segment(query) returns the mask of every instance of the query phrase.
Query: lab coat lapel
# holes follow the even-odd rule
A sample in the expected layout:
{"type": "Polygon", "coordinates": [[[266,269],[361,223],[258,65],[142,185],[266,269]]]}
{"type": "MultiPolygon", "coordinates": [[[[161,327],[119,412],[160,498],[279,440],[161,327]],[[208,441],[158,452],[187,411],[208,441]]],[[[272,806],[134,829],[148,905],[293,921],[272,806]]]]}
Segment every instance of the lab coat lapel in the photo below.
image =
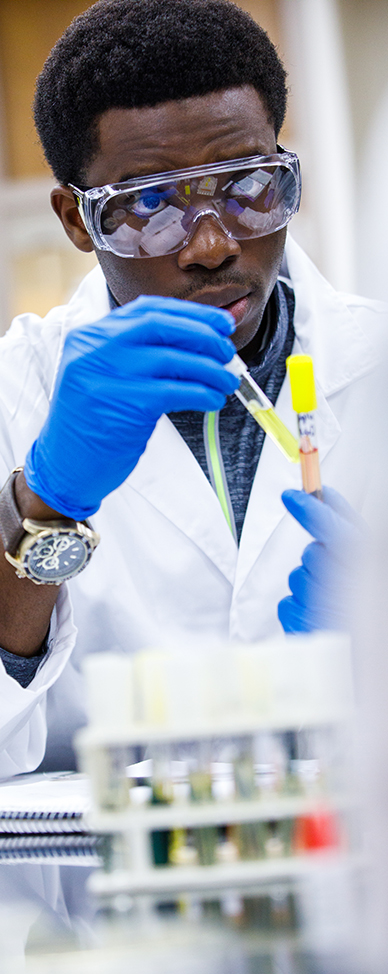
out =
{"type": "Polygon", "coordinates": [[[237,545],[229,528],[216,495],[189,448],[167,416],[162,416],[148,443],[145,452],[127,481],[128,488],[138,491],[156,508],[199,547],[233,585],[237,558],[237,545]]]}
{"type": "Polygon", "coordinates": [[[326,398],[346,387],[355,379],[367,374],[375,367],[378,361],[375,348],[368,339],[361,325],[339,292],[335,291],[289,234],[285,251],[295,297],[295,330],[302,352],[313,356],[315,377],[326,398]]]}

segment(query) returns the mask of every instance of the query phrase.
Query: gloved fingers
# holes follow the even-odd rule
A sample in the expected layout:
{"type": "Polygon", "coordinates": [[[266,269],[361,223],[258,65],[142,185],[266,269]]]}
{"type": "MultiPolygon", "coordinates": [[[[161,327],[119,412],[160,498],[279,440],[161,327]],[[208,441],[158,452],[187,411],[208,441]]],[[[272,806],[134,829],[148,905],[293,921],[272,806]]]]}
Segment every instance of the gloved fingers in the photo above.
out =
{"type": "Polygon", "coordinates": [[[112,315],[90,326],[70,331],[66,338],[64,349],[64,362],[71,361],[89,356],[91,366],[100,367],[101,362],[114,371],[128,369],[133,348],[155,347],[157,349],[167,347],[205,355],[225,364],[230,361],[235,353],[235,348],[230,338],[220,334],[210,323],[200,317],[196,319],[182,316],[173,316],[160,311],[145,313],[136,317],[132,315],[125,320],[116,318],[112,315]]]}
{"type": "Polygon", "coordinates": [[[303,552],[301,561],[306,570],[312,575],[320,576],[322,578],[329,578],[334,573],[339,577],[346,577],[348,569],[352,567],[346,554],[341,559],[341,550],[337,550],[333,551],[332,547],[326,546],[320,542],[315,541],[307,545],[303,552]]]}
{"type": "MultiPolygon", "coordinates": [[[[106,374],[108,381],[116,382],[118,378],[133,381],[140,377],[151,378],[166,378],[188,380],[221,390],[225,395],[231,395],[239,385],[239,379],[230,373],[217,361],[207,356],[193,353],[183,350],[160,347],[142,346],[144,347],[133,347],[127,355],[127,350],[120,356],[120,360],[117,364],[119,371],[115,372],[113,368],[101,368],[101,372],[106,374]]],[[[93,374],[90,380],[91,387],[95,380],[95,373],[93,368],[93,374]]]]}
{"type": "Polygon", "coordinates": [[[325,503],[332,508],[335,512],[358,528],[363,535],[366,529],[366,524],[363,518],[354,509],[349,503],[338,491],[331,487],[323,486],[323,498],[325,503]]]}
{"type": "Polygon", "coordinates": [[[293,596],[288,596],[279,602],[278,607],[278,617],[285,632],[290,633],[312,632],[318,630],[345,631],[348,629],[348,624],[346,612],[342,610],[341,606],[327,610],[319,605],[306,608],[300,606],[293,596]]]}
{"type": "MultiPolygon", "coordinates": [[[[177,353],[175,349],[158,349],[149,360],[150,369],[146,374],[160,378],[165,378],[181,380],[187,380],[219,390],[225,395],[230,395],[239,387],[239,379],[227,370],[218,362],[203,355],[197,355],[187,352],[181,352],[177,353]],[[233,381],[229,382],[226,377],[231,376],[233,381]]],[[[140,357],[138,374],[142,374],[143,363],[147,357],[146,350],[142,348],[140,357]]]]}
{"type": "Polygon", "coordinates": [[[170,316],[176,316],[206,322],[221,334],[230,335],[235,331],[236,326],[233,316],[227,310],[211,305],[168,297],[148,295],[142,295],[134,300],[114,310],[113,315],[119,318],[127,318],[131,316],[142,317],[150,312],[152,314],[158,310],[170,316]]]}
{"type": "Polygon", "coordinates": [[[325,575],[311,575],[304,566],[301,566],[291,572],[288,580],[288,584],[295,601],[299,604],[301,608],[307,608],[317,610],[318,605],[321,611],[330,612],[336,609],[337,602],[341,602],[343,595],[341,583],[336,572],[331,572],[325,575]]]}
{"type": "Polygon", "coordinates": [[[342,560],[347,557],[353,551],[359,532],[355,530],[354,524],[337,513],[331,506],[317,499],[314,495],[292,489],[288,489],[282,493],[282,499],[287,509],[295,518],[315,539],[332,548],[333,552],[342,560]]]}
{"type": "Polygon", "coordinates": [[[318,542],[313,542],[304,549],[302,556],[302,565],[310,575],[323,584],[331,587],[331,591],[337,587],[345,597],[353,591],[355,582],[354,571],[357,563],[345,555],[341,561],[337,553],[333,553],[330,548],[326,547],[318,542]]]}
{"type": "Polygon", "coordinates": [[[302,616],[300,609],[292,596],[288,596],[281,600],[278,605],[278,618],[285,632],[288,633],[311,632],[311,621],[304,609],[302,616]]]}
{"type": "MultiPolygon", "coordinates": [[[[143,345],[163,346],[176,347],[203,354],[216,358],[224,364],[230,361],[235,353],[235,347],[229,337],[219,333],[212,322],[200,312],[197,317],[184,315],[174,316],[165,313],[164,309],[159,312],[149,311],[129,324],[128,328],[121,332],[116,339],[119,344],[132,345],[134,341],[143,345]]],[[[208,307],[197,305],[201,309],[208,307]]]]}
{"type": "Polygon", "coordinates": [[[290,573],[288,580],[288,584],[291,592],[295,600],[299,603],[301,607],[308,605],[309,599],[309,591],[313,592],[318,587],[317,584],[307,571],[304,566],[299,566],[290,573]]]}
{"type": "Polygon", "coordinates": [[[186,381],[158,380],[158,392],[157,409],[158,417],[165,413],[182,411],[183,410],[197,410],[201,412],[207,412],[218,411],[224,407],[226,399],[222,391],[197,383],[186,381]]]}
{"type": "Polygon", "coordinates": [[[362,521],[336,491],[327,491],[327,504],[302,491],[288,490],[282,495],[285,505],[303,527],[311,533],[317,540],[307,545],[302,556],[302,565],[290,574],[289,581],[292,596],[279,604],[279,618],[286,632],[302,632],[322,629],[343,630],[348,629],[349,608],[354,595],[354,585],[353,570],[361,549],[362,521]]]}
{"type": "MultiPolygon", "coordinates": [[[[85,400],[85,407],[88,411],[88,425],[91,431],[94,426],[99,437],[105,428],[113,436],[118,435],[121,428],[124,432],[124,436],[128,437],[128,428],[135,427],[140,430],[148,424],[154,425],[162,414],[182,410],[217,411],[225,406],[225,395],[221,391],[199,382],[161,378],[152,378],[125,379],[118,377],[113,384],[109,376],[96,376],[91,393],[85,400]]],[[[61,408],[62,389],[59,389],[57,398],[53,399],[52,412],[54,416],[56,404],[61,408]]],[[[71,415],[71,406],[67,403],[67,414],[71,415]]]]}
{"type": "Polygon", "coordinates": [[[321,543],[315,541],[307,545],[302,554],[302,564],[306,570],[312,575],[321,574],[319,575],[326,577],[333,572],[333,567],[338,571],[338,565],[336,560],[333,556],[331,550],[321,543]]]}
{"type": "Polygon", "coordinates": [[[285,506],[295,519],[317,540],[326,543],[329,538],[330,540],[337,535],[337,527],[338,517],[330,506],[325,505],[312,494],[309,494],[302,490],[288,489],[282,493],[282,499],[285,506]]]}

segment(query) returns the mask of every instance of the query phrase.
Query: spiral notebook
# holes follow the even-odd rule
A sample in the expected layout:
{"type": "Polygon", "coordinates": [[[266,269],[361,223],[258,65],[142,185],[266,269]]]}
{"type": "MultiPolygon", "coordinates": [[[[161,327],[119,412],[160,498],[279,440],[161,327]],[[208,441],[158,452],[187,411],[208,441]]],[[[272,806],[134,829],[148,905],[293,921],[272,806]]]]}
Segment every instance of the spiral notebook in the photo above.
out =
{"type": "Polygon", "coordinates": [[[86,864],[98,864],[98,837],[91,834],[85,818],[91,804],[89,779],[84,774],[62,773],[21,775],[0,784],[0,860],[34,861],[48,858],[65,859],[69,862],[82,861],[86,864]]]}

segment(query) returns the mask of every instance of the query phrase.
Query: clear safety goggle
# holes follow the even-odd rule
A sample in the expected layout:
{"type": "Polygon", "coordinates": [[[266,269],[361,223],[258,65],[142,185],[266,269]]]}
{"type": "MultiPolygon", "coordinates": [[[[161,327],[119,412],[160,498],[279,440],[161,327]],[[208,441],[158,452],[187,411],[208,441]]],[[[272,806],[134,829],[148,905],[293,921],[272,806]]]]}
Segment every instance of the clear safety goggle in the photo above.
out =
{"type": "Polygon", "coordinates": [[[235,239],[245,239],[259,237],[272,233],[284,227],[298,210],[301,192],[301,180],[298,156],[278,146],[278,153],[268,156],[259,155],[144,177],[97,188],[83,189],[69,184],[75,195],[78,207],[86,228],[97,249],[110,251],[121,257],[141,258],[163,256],[179,251],[188,243],[195,231],[199,220],[204,216],[216,218],[226,235],[235,239]]]}

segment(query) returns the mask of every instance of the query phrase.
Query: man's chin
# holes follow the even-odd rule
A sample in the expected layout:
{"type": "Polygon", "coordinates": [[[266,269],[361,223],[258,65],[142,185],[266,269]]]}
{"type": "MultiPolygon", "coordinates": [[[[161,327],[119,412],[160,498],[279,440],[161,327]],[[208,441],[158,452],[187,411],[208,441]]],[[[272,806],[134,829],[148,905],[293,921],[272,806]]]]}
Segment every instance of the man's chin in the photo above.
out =
{"type": "Polygon", "coordinates": [[[240,324],[236,322],[236,329],[231,338],[232,341],[235,346],[236,351],[240,352],[253,342],[256,337],[259,330],[264,312],[265,308],[258,310],[254,319],[251,318],[247,321],[242,320],[240,324]]]}

